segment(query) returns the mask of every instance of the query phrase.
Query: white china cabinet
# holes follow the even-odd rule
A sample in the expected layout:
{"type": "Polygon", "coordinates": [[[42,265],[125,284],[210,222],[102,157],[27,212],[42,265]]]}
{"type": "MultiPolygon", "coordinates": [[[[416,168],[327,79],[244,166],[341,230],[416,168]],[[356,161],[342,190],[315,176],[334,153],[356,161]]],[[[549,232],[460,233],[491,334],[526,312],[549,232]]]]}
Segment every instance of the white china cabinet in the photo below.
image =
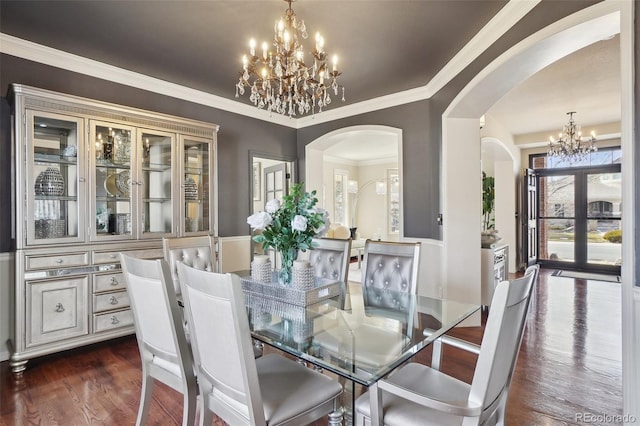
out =
{"type": "Polygon", "coordinates": [[[15,319],[14,335],[9,344],[12,354],[10,364],[15,374],[23,371],[30,358],[134,333],[133,318],[119,262],[119,252],[124,252],[146,258],[163,258],[162,237],[207,234],[217,236],[216,125],[91,100],[21,85],[12,85],[9,98],[12,104],[15,171],[14,229],[16,242],[15,319]]]}

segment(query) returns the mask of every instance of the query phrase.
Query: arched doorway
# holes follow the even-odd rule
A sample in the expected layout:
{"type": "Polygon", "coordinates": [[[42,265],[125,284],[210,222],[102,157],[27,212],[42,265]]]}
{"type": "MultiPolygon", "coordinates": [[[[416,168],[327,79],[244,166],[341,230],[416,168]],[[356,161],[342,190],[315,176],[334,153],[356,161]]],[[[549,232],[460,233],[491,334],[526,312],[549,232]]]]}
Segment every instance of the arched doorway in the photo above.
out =
{"type": "Polygon", "coordinates": [[[369,238],[389,240],[398,240],[403,238],[402,211],[402,130],[393,127],[377,125],[363,125],[343,128],[328,133],[307,144],[305,149],[306,169],[305,181],[307,190],[317,190],[321,205],[328,210],[334,223],[337,216],[344,226],[357,227],[357,239],[369,238]],[[345,177],[342,195],[337,195],[336,181],[341,173],[345,177]],[[343,197],[344,212],[336,214],[339,197],[343,197]],[[351,155],[340,159],[340,147],[347,147],[351,155]],[[379,216],[362,214],[368,210],[382,211],[379,216]]]}

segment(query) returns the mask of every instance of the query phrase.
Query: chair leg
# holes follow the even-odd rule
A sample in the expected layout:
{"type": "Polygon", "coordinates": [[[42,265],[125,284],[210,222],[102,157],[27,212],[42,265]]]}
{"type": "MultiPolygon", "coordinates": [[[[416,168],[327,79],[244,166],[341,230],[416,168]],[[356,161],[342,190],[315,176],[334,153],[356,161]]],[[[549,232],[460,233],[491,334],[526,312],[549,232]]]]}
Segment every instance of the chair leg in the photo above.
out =
{"type": "Polygon", "coordinates": [[[198,394],[197,390],[197,386],[193,385],[187,385],[185,391],[183,395],[183,426],[189,426],[195,424],[195,420],[197,409],[197,398],[198,394]]]}
{"type": "Polygon", "coordinates": [[[213,421],[213,412],[206,406],[206,402],[204,397],[201,404],[200,417],[200,426],[211,426],[213,421]]]}
{"type": "Polygon", "coordinates": [[[435,370],[440,370],[440,366],[442,359],[442,351],[443,347],[442,340],[439,338],[432,342],[432,355],[431,368],[435,370]]]}
{"type": "Polygon", "coordinates": [[[343,410],[336,401],[334,409],[334,411],[328,414],[328,426],[341,426],[343,421],[343,410]]]}
{"type": "Polygon", "coordinates": [[[141,390],[141,394],[138,413],[136,422],[136,426],[140,426],[146,424],[146,421],[152,397],[153,388],[154,384],[154,378],[147,375],[146,373],[146,369],[143,369],[143,376],[141,390]]]}

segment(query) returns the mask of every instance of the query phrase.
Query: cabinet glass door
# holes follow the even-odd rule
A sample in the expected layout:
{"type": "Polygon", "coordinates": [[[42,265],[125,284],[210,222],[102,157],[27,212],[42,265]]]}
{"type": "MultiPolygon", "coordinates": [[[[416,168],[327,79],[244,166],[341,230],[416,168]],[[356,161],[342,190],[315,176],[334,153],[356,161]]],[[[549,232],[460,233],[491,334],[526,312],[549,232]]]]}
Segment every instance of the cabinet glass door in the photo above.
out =
{"type": "Polygon", "coordinates": [[[27,239],[28,244],[54,244],[52,243],[83,241],[85,237],[83,215],[80,209],[85,200],[84,150],[77,148],[82,147],[83,123],[82,119],[68,116],[29,111],[27,116],[29,133],[27,145],[27,209],[28,226],[27,239]]]}
{"type": "Polygon", "coordinates": [[[175,135],[161,132],[144,130],[140,132],[138,148],[141,153],[141,166],[138,174],[139,178],[142,211],[141,216],[141,237],[156,237],[173,235],[173,206],[172,191],[173,185],[172,178],[173,174],[172,169],[173,148],[175,144],[175,135]]]}
{"type": "Polygon", "coordinates": [[[133,202],[135,188],[132,184],[132,174],[131,159],[133,158],[132,141],[135,136],[133,128],[119,125],[91,121],[91,151],[94,164],[91,184],[94,199],[92,215],[95,219],[95,227],[91,238],[95,240],[114,239],[130,239],[135,236],[133,202]]]}
{"type": "Polygon", "coordinates": [[[213,216],[213,201],[214,192],[212,175],[213,153],[211,140],[191,138],[183,138],[182,145],[182,175],[181,190],[183,234],[199,233],[206,234],[212,232],[213,216]]]}

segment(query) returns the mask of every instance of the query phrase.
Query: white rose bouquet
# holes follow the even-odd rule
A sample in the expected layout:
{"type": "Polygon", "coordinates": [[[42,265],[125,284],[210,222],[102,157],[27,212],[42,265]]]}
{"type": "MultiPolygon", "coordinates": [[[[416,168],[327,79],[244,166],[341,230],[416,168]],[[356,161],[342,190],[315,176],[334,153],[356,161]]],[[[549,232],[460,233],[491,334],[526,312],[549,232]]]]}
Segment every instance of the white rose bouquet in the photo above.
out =
{"type": "Polygon", "coordinates": [[[246,220],[253,230],[262,230],[261,234],[253,237],[254,241],[262,244],[263,249],[273,248],[281,254],[282,260],[282,268],[280,272],[280,279],[285,284],[289,284],[291,279],[291,268],[300,250],[305,251],[313,248],[311,240],[315,237],[321,237],[328,231],[330,223],[328,213],[323,209],[316,207],[317,201],[315,190],[310,193],[302,191],[303,183],[299,183],[292,186],[289,194],[285,196],[282,201],[275,199],[269,201],[265,207],[266,211],[253,214],[246,220]]]}

